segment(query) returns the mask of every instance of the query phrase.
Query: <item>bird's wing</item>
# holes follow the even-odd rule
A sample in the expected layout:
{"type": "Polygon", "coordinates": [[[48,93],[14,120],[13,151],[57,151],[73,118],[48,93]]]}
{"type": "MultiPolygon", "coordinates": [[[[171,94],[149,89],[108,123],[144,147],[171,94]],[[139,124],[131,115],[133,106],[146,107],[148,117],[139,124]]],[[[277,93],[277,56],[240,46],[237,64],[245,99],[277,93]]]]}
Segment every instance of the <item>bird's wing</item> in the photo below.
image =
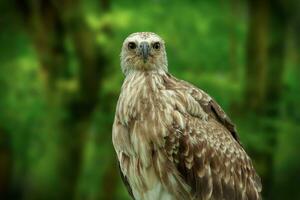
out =
{"type": "Polygon", "coordinates": [[[183,90],[189,93],[201,106],[207,114],[213,117],[227,129],[232,135],[237,142],[240,143],[240,140],[235,126],[231,120],[226,114],[224,111],[213,98],[208,95],[207,93],[193,85],[185,81],[177,79],[169,74],[168,73],[169,78],[171,78],[177,83],[174,85],[176,89],[183,90]]]}
{"type": "Polygon", "coordinates": [[[126,176],[124,176],[124,174],[122,172],[120,165],[120,164],[118,161],[119,170],[121,177],[122,180],[129,194],[133,200],[135,200],[132,190],[132,189],[128,181],[126,176]]]}
{"type": "Polygon", "coordinates": [[[261,199],[260,195],[261,189],[260,179],[257,175],[250,159],[240,144],[234,126],[219,105],[203,91],[188,83],[176,79],[170,75],[164,79],[166,88],[176,92],[181,100],[176,106],[174,112],[179,111],[184,121],[184,127],[174,116],[174,121],[169,129],[169,134],[165,139],[165,148],[167,156],[176,166],[179,172],[189,186],[191,187],[196,199],[207,200],[217,200],[221,199],[226,200],[257,200],[261,199]]]}

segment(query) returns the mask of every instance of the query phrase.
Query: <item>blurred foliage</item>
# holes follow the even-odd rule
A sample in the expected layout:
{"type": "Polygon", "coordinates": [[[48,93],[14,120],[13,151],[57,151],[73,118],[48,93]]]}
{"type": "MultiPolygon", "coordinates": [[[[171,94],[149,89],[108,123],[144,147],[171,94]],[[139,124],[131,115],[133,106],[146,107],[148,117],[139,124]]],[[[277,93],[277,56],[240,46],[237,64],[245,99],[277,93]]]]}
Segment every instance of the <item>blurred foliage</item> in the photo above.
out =
{"type": "Polygon", "coordinates": [[[236,123],[242,141],[262,178],[265,199],[300,199],[300,193],[298,189],[300,164],[299,150],[300,90],[299,84],[300,72],[300,16],[298,10],[300,4],[296,0],[280,1],[272,1],[263,0],[268,6],[264,7],[259,5],[258,1],[232,0],[228,1],[216,0],[205,1],[153,0],[141,1],[125,0],[62,0],[28,1],[17,0],[13,1],[1,1],[0,62],[0,199],[130,199],[119,177],[116,160],[111,141],[111,129],[115,107],[123,78],[119,64],[120,49],[124,39],[132,32],[145,31],[157,32],[166,41],[170,72],[179,78],[193,83],[213,96],[236,123]],[[256,99],[256,90],[252,91],[250,98],[244,92],[253,86],[259,88],[266,87],[263,91],[264,98],[257,106],[250,107],[251,101],[256,99]],[[250,63],[258,57],[264,59],[265,63],[256,68],[250,63]],[[279,82],[276,86],[263,83],[273,79],[279,82]],[[260,26],[261,21],[266,21],[270,28],[260,26]],[[268,40],[266,48],[260,46],[264,44],[260,39],[268,40]],[[263,79],[258,79],[263,69],[266,69],[263,79]],[[261,18],[257,20],[258,10],[258,6],[261,10],[261,18]],[[273,22],[281,29],[272,29],[273,22]],[[261,57],[261,52],[267,52],[265,57],[261,57]],[[275,69],[274,60],[280,65],[275,69]],[[274,33],[278,33],[281,37],[274,37],[274,33]],[[277,51],[273,53],[273,45],[277,51]]]}

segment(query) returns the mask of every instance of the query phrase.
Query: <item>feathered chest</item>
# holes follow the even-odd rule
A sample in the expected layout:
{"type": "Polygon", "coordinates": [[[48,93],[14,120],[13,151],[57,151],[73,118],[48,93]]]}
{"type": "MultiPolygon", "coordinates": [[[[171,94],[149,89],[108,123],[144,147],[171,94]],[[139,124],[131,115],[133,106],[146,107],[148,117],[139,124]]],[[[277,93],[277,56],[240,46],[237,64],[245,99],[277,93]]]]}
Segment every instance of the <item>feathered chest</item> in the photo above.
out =
{"type": "Polygon", "coordinates": [[[144,123],[143,131],[148,128],[145,126],[150,126],[154,129],[153,125],[164,118],[166,114],[171,112],[173,103],[171,99],[177,98],[174,92],[166,89],[162,75],[155,73],[136,73],[126,78],[122,87],[122,91],[119,98],[117,109],[117,113],[122,124],[129,126],[134,122],[144,123]]]}
{"type": "Polygon", "coordinates": [[[163,146],[163,138],[168,135],[169,130],[174,128],[185,129],[187,121],[187,117],[191,114],[203,118],[207,117],[199,103],[191,96],[191,91],[179,87],[183,87],[170,78],[164,73],[154,72],[150,73],[140,72],[136,72],[130,75],[125,79],[119,99],[116,113],[119,120],[122,125],[127,127],[133,143],[139,143],[141,141],[154,144],[154,145],[163,146]],[[178,127],[172,127],[175,123],[178,127]]]}
{"type": "Polygon", "coordinates": [[[207,114],[203,110],[199,103],[191,96],[191,92],[179,84],[165,73],[153,72],[149,73],[141,72],[136,72],[127,76],[123,84],[116,111],[115,125],[113,131],[114,144],[121,151],[125,151],[130,155],[139,155],[143,164],[148,165],[151,159],[149,160],[152,151],[165,146],[165,139],[171,132],[174,136],[182,130],[190,131],[191,123],[195,120],[191,120],[192,116],[203,118],[207,118],[207,114]],[[127,131],[120,131],[122,129],[127,131]]]}

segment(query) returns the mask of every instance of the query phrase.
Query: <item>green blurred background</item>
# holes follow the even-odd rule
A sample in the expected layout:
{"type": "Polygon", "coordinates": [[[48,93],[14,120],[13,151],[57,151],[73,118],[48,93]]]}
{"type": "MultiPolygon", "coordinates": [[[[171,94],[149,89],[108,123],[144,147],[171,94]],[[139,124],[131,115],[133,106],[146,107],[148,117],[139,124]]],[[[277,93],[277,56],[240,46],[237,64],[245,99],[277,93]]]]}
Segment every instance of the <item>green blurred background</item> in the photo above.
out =
{"type": "Polygon", "coordinates": [[[244,147],[252,158],[255,166],[262,178],[264,199],[300,199],[300,136],[300,12],[300,2],[296,0],[204,0],[200,1],[160,0],[130,1],[118,0],[0,0],[0,7],[0,186],[0,199],[35,199],[40,200],[65,199],[96,200],[129,199],[119,177],[116,160],[111,140],[111,129],[116,103],[124,77],[120,71],[119,57],[122,41],[132,32],[151,31],[161,35],[166,41],[170,72],[179,78],[189,81],[206,91],[216,99],[236,124],[244,147]]]}

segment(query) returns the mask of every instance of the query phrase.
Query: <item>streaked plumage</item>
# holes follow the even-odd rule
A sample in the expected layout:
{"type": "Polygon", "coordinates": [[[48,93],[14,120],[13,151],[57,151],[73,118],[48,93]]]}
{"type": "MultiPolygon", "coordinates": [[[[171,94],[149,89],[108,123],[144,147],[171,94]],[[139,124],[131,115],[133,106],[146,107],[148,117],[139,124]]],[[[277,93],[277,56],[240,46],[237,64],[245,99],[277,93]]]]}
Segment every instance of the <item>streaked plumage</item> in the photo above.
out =
{"type": "Polygon", "coordinates": [[[177,79],[167,72],[167,62],[164,41],[154,33],[143,32],[130,35],[124,42],[121,54],[121,63],[122,69],[126,76],[118,102],[113,129],[113,142],[118,158],[122,178],[129,192],[134,199],[141,200],[259,200],[261,189],[260,179],[256,173],[251,161],[239,141],[235,127],[218,104],[205,92],[186,82],[177,79]]]}

